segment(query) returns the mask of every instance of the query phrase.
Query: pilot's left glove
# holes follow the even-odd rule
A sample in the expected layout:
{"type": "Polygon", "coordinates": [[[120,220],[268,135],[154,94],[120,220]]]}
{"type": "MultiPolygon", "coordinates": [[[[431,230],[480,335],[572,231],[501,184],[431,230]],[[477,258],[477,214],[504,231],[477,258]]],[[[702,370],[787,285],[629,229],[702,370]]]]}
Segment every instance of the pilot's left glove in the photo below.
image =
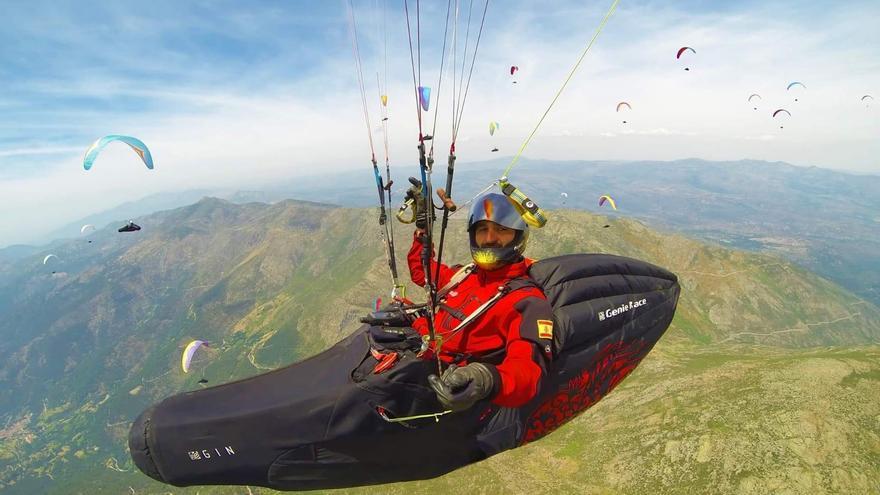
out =
{"type": "Polygon", "coordinates": [[[495,395],[500,384],[500,377],[494,366],[482,363],[472,363],[460,368],[453,364],[443,373],[442,378],[432,375],[428,377],[429,383],[437,395],[438,399],[443,406],[455,412],[466,410],[482,399],[495,395]]]}

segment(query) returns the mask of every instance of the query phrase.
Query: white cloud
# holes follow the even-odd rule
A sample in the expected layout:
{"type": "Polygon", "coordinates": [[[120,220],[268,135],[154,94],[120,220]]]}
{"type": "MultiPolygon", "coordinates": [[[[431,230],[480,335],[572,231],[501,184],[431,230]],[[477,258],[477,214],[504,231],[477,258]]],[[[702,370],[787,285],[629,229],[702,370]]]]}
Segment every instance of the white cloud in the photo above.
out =
{"type": "Polygon", "coordinates": [[[744,136],[741,138],[745,140],[756,141],[774,141],[777,137],[773,135],[769,134],[761,134],[763,135],[748,136],[744,136]]]}
{"type": "Polygon", "coordinates": [[[40,146],[42,147],[20,148],[0,149],[0,157],[18,156],[37,155],[48,155],[65,154],[77,152],[83,152],[83,147],[59,146],[40,146]]]}
{"type": "MultiPolygon", "coordinates": [[[[880,14],[878,5],[832,5],[823,12],[822,29],[786,13],[787,5],[765,4],[728,12],[690,11],[670,5],[621,5],[525,151],[531,157],[553,159],[675,159],[695,156],[707,159],[754,158],[876,172],[880,153],[880,104],[867,108],[857,100],[865,93],[880,94],[880,37],[872,25],[880,14]],[[683,43],[697,49],[686,73],[673,55],[683,43]],[[807,84],[807,92],[794,104],[784,85],[797,78],[807,84]],[[793,116],[781,130],[768,114],[777,107],[789,108],[793,116]],[[614,107],[624,99],[633,105],[624,125],[614,107]],[[745,100],[753,91],[762,95],[758,112],[745,100]]],[[[258,187],[286,177],[369,165],[370,151],[349,47],[333,45],[322,62],[300,77],[290,79],[271,61],[254,64],[253,74],[243,74],[240,85],[225,79],[211,85],[211,72],[177,85],[158,85],[111,74],[87,73],[64,83],[49,79],[35,83],[32,90],[49,98],[131,98],[149,103],[145,109],[114,112],[112,108],[76,114],[61,110],[38,122],[3,122],[3,129],[75,131],[90,135],[80,148],[69,141],[0,147],[0,245],[26,240],[30,234],[127,200],[155,192],[200,187],[258,187]],[[122,149],[108,149],[90,173],[83,172],[78,160],[92,139],[115,132],[137,135],[151,147],[157,168],[149,173],[122,149]],[[25,166],[27,158],[39,159],[39,173],[25,166]]],[[[608,7],[575,4],[555,10],[525,2],[518,8],[491,6],[457,142],[459,163],[495,158],[492,147],[512,156],[533,129],[608,7]],[[490,137],[486,126],[491,119],[502,124],[500,130],[490,137]],[[512,84],[508,68],[518,64],[517,84],[512,84]]],[[[398,28],[389,44],[388,135],[393,166],[414,167],[417,127],[410,66],[404,36],[398,28]]],[[[434,153],[445,155],[449,145],[451,82],[436,87],[440,40],[435,32],[425,33],[422,82],[435,88],[433,109],[440,109],[434,153]]],[[[362,29],[366,85],[374,147],[381,162],[384,152],[375,85],[376,60],[367,52],[377,42],[374,31],[362,29]]],[[[248,29],[248,16],[242,15],[231,21],[244,27],[238,35],[260,36],[259,28],[248,29]]],[[[21,108],[16,101],[4,99],[3,109],[21,108]]],[[[433,112],[424,121],[425,132],[432,130],[433,112]]]]}

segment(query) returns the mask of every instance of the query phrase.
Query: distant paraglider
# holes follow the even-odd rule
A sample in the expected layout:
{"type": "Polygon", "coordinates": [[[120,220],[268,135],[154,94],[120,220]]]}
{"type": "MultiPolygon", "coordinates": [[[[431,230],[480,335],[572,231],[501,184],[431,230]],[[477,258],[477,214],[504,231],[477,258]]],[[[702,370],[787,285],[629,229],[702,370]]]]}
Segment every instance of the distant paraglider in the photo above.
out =
{"type": "Polygon", "coordinates": [[[520,70],[518,66],[511,66],[509,70],[510,76],[514,78],[512,82],[512,84],[517,84],[517,80],[515,78],[515,73],[520,70]]]}
{"type": "MultiPolygon", "coordinates": [[[[81,227],[81,235],[85,236],[88,233],[95,232],[96,230],[95,226],[90,224],[86,224],[81,227]]],[[[92,239],[88,239],[88,243],[92,243],[92,239]]]]}
{"type": "Polygon", "coordinates": [[[93,165],[95,160],[102,150],[109,144],[115,141],[119,141],[128,145],[141,159],[148,169],[154,169],[153,160],[150,152],[146,145],[138,139],[133,137],[120,135],[107,135],[95,141],[88,149],[85,154],[83,161],[83,166],[85,170],[89,170],[93,165]]]}
{"type": "MultiPolygon", "coordinates": [[[[617,105],[616,110],[618,114],[621,110],[621,108],[628,108],[631,112],[632,108],[631,106],[628,102],[624,101],[622,101],[617,105]]],[[[628,122],[625,120],[621,122],[625,124],[628,122]]]]}
{"type": "Polygon", "coordinates": [[[599,207],[601,207],[606,203],[610,205],[615,212],[617,209],[616,204],[612,197],[608,195],[604,195],[599,198],[599,207]]]}
{"type": "MultiPolygon", "coordinates": [[[[677,60],[681,60],[684,53],[689,51],[690,52],[695,54],[696,53],[694,49],[690,47],[686,46],[679,48],[676,57],[677,60]]],[[[689,67],[685,66],[684,69],[685,71],[689,71],[689,67]]]]}
{"type": "MultiPolygon", "coordinates": [[[[58,262],[59,258],[54,254],[49,254],[43,258],[43,264],[44,266],[49,264],[50,260],[54,260],[53,264],[58,262]]],[[[53,269],[52,274],[54,274],[57,272],[53,269]]]]}
{"type": "Polygon", "coordinates": [[[562,204],[565,205],[568,197],[568,195],[566,192],[562,192],[561,191],[560,196],[562,199],[562,204]]]}
{"type": "Polygon", "coordinates": [[[419,101],[420,105],[423,111],[427,112],[429,109],[431,88],[424,86],[418,86],[419,101]]]}
{"type": "MultiPolygon", "coordinates": [[[[748,102],[752,103],[753,99],[761,100],[762,99],[760,95],[756,94],[751,94],[748,99],[748,102]]],[[[758,110],[757,106],[754,106],[753,108],[754,110],[758,110]]]]}
{"type": "Polygon", "coordinates": [[[181,367],[184,373],[188,373],[191,367],[193,358],[197,350],[203,346],[206,347],[210,347],[210,343],[202,340],[194,340],[188,343],[183,352],[181,358],[181,367]]]}
{"type": "Polygon", "coordinates": [[[381,95],[380,98],[381,102],[383,107],[387,106],[388,96],[386,95],[381,95]]]}
{"type": "MultiPolygon", "coordinates": [[[[773,112],[772,116],[773,118],[777,118],[777,116],[783,113],[788,115],[789,119],[792,115],[785,109],[777,109],[777,110],[773,112]]],[[[780,129],[784,128],[782,127],[784,126],[780,125],[780,129]]]]}
{"type": "MultiPolygon", "coordinates": [[[[496,122],[493,121],[489,123],[489,130],[490,136],[494,136],[495,132],[499,129],[500,129],[500,125],[496,122]]],[[[498,149],[493,147],[492,152],[496,152],[498,149]]]]}
{"type": "Polygon", "coordinates": [[[866,108],[870,106],[870,105],[869,101],[873,101],[874,100],[873,96],[867,94],[863,96],[862,96],[860,100],[860,101],[865,102],[866,108]]]}
{"type": "Polygon", "coordinates": [[[141,227],[133,222],[134,221],[129,221],[127,224],[117,230],[121,233],[127,232],[131,232],[140,231],[141,227]]]}
{"type": "MultiPolygon", "coordinates": [[[[501,124],[497,123],[499,122],[489,122],[489,134],[490,136],[494,136],[496,131],[501,128],[501,124]]],[[[492,152],[494,153],[494,152],[498,151],[498,148],[492,148],[492,152]]]]}
{"type": "MultiPolygon", "coordinates": [[[[796,81],[794,81],[789,84],[786,89],[788,91],[792,91],[792,88],[795,88],[799,86],[801,88],[806,89],[806,87],[803,83],[796,81]]],[[[796,101],[797,103],[798,99],[796,96],[794,99],[795,103],[796,101]]]]}

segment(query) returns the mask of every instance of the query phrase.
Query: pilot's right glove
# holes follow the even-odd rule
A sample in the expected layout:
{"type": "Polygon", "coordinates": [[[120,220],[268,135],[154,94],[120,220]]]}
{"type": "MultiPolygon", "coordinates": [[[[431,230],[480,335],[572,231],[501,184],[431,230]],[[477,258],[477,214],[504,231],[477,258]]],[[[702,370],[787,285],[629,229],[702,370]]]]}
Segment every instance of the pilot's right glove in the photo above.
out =
{"type": "Polygon", "coordinates": [[[471,363],[463,367],[459,367],[453,364],[443,373],[442,378],[432,375],[428,377],[429,384],[435,392],[441,404],[448,409],[456,412],[465,410],[473,406],[476,402],[496,394],[500,383],[500,377],[492,365],[483,363],[471,363]]]}

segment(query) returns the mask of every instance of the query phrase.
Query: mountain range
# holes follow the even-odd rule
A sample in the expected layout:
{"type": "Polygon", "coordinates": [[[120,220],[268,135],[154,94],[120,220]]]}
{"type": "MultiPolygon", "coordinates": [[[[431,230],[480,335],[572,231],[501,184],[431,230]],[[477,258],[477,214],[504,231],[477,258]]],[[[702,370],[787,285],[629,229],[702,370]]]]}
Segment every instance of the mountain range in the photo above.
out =
{"type": "MultiPolygon", "coordinates": [[[[607,214],[639,219],[652,227],[677,232],[717,244],[756,252],[775,253],[834,281],[875,304],[880,302],[880,175],[859,175],[820,168],[751,160],[720,162],[690,159],[669,162],[649,161],[558,161],[522,159],[513,169],[510,179],[544,207],[599,212],[598,197],[607,193],[616,199],[619,211],[607,214]]],[[[53,239],[75,238],[84,223],[102,226],[159,211],[190,204],[205,196],[216,196],[238,203],[257,201],[270,203],[292,198],[351,207],[370,207],[377,202],[371,166],[355,170],[293,179],[256,190],[195,190],[154,195],[136,200],[57,229],[43,239],[44,244],[53,239]]],[[[462,204],[497,178],[510,159],[500,158],[489,162],[461,163],[456,166],[454,196],[462,204]]],[[[392,167],[394,198],[398,202],[409,183],[399,173],[400,167],[392,167]]],[[[32,252],[31,246],[0,249],[0,261],[32,252]]],[[[445,166],[435,166],[434,187],[445,185],[445,166]]]]}
{"type": "MultiPolygon", "coordinates": [[[[171,394],[262,373],[316,353],[358,328],[358,318],[389,292],[390,282],[374,209],[340,207],[305,201],[239,204],[209,197],[194,204],[138,217],[144,231],[120,235],[111,225],[86,238],[63,240],[0,264],[0,489],[13,493],[164,493],[169,489],[138,473],[128,458],[126,438],[130,421],[148,405],[171,394]],[[195,337],[215,343],[187,375],[179,371],[181,349],[195,337]],[[44,266],[49,249],[57,257],[44,266]]],[[[679,274],[683,294],[671,329],[636,372],[601,403],[545,439],[435,480],[382,487],[382,492],[550,493],[708,493],[867,493],[877,487],[880,471],[875,461],[880,453],[880,307],[777,253],[752,253],[653,229],[621,213],[604,215],[564,209],[552,211],[549,226],[533,232],[527,254],[538,259],[572,252],[605,252],[644,259],[679,274]]],[[[469,259],[463,215],[450,221],[445,258],[453,263],[469,259]]],[[[397,256],[404,280],[410,232],[397,225],[397,256]]],[[[242,488],[198,487],[173,493],[243,493],[242,488]]],[[[409,296],[418,299],[421,291],[409,284],[409,296]]],[[[552,187],[526,181],[531,189],[552,187]]]]}

